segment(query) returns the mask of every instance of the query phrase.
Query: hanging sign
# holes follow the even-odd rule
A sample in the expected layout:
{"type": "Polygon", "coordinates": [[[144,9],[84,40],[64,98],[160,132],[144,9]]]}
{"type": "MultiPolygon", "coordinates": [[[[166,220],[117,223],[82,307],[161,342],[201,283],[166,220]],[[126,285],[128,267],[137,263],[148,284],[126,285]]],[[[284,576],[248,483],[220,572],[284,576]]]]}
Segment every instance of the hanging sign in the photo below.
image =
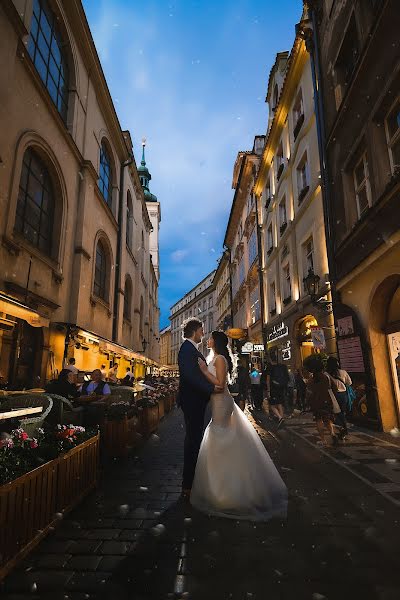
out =
{"type": "Polygon", "coordinates": [[[241,353],[244,354],[250,354],[252,351],[253,353],[253,345],[251,342],[247,342],[242,346],[241,353]]]}
{"type": "Polygon", "coordinates": [[[285,325],[283,321],[279,324],[272,327],[271,333],[268,336],[268,341],[271,342],[275,340],[279,339],[288,335],[289,331],[287,326],[285,325]]]}
{"type": "Polygon", "coordinates": [[[291,359],[291,343],[289,339],[282,348],[282,359],[285,361],[287,361],[291,359]]]}
{"type": "Polygon", "coordinates": [[[320,327],[314,326],[310,326],[311,332],[311,337],[314,348],[319,350],[323,350],[326,348],[326,344],[324,332],[322,328],[320,327]]]}
{"type": "Polygon", "coordinates": [[[254,352],[263,352],[264,350],[264,345],[262,344],[254,344],[253,349],[254,352]]]}

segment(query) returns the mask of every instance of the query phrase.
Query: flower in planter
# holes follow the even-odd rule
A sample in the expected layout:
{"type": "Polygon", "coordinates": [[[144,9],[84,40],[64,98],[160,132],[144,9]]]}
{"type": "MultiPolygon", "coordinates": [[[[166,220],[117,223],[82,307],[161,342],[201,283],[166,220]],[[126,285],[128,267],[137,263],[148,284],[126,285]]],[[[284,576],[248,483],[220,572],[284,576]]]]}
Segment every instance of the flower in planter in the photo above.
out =
{"type": "Polygon", "coordinates": [[[30,438],[29,444],[31,449],[35,449],[38,448],[38,440],[36,438],[32,438],[31,440],[30,438]]]}

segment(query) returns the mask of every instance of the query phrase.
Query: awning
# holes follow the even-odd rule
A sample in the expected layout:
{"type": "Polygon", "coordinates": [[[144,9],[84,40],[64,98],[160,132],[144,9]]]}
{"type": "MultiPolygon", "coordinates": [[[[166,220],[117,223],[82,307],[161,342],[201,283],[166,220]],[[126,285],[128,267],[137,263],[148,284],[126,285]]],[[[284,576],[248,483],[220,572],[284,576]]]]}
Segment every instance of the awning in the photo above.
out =
{"type": "Polygon", "coordinates": [[[8,295],[0,291],[0,312],[24,320],[33,327],[49,327],[50,322],[48,318],[44,317],[34,310],[8,295]]]}

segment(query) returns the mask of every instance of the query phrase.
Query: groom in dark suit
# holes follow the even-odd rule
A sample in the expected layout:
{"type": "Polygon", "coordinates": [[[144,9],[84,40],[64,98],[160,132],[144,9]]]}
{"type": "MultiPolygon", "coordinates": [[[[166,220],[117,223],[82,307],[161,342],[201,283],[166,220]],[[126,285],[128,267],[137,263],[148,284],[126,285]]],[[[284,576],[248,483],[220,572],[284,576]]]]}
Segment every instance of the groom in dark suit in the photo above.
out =
{"type": "Polygon", "coordinates": [[[192,317],[183,324],[183,335],[185,339],[178,354],[178,361],[180,376],[178,399],[177,404],[181,407],[184,414],[186,432],[184,446],[184,463],[182,489],[183,496],[189,498],[193,480],[199,451],[203,435],[205,409],[212,393],[222,392],[222,389],[209,383],[201,371],[198,362],[199,357],[205,361],[204,356],[198,351],[197,346],[201,341],[204,334],[202,321],[192,317]]]}

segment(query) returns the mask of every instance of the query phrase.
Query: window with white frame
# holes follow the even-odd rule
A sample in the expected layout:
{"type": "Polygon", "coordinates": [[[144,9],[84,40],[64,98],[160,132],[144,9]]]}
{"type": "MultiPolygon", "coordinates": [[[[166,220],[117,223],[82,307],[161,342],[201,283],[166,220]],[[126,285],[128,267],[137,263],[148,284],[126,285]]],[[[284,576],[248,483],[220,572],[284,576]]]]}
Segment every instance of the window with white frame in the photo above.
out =
{"type": "Polygon", "coordinates": [[[297,180],[298,194],[299,204],[303,200],[308,190],[309,186],[309,168],[307,158],[307,154],[305,154],[297,167],[297,180]]]}
{"type": "Polygon", "coordinates": [[[386,119],[386,132],[391,163],[392,173],[394,174],[400,172],[400,98],[398,98],[389,113],[386,119]]]}
{"type": "Polygon", "coordinates": [[[268,228],[267,231],[267,249],[268,251],[272,251],[274,243],[273,236],[272,223],[271,223],[268,228]]]}
{"type": "MultiPolygon", "coordinates": [[[[310,269],[314,272],[314,250],[313,239],[311,236],[303,245],[303,255],[304,273],[304,277],[307,277],[308,273],[310,269]]],[[[303,279],[303,287],[306,292],[306,286],[303,279]]]]}
{"type": "Polygon", "coordinates": [[[252,265],[256,258],[258,254],[257,241],[257,233],[256,228],[254,228],[248,242],[249,260],[249,265],[252,265]]]}
{"type": "Polygon", "coordinates": [[[284,168],[284,161],[283,144],[281,140],[276,155],[276,159],[277,179],[279,180],[284,168]]]}
{"type": "Polygon", "coordinates": [[[286,201],[286,197],[284,196],[280,202],[279,205],[279,222],[281,234],[281,236],[287,225],[287,218],[286,201]]]}
{"type": "Polygon", "coordinates": [[[361,218],[371,205],[371,193],[368,168],[367,155],[368,154],[364,153],[363,154],[357,163],[353,172],[353,176],[356,200],[357,206],[358,218],[361,218]]]}
{"type": "Polygon", "coordinates": [[[266,183],[265,194],[265,199],[266,201],[265,208],[268,209],[272,200],[271,185],[270,181],[269,179],[267,185],[266,183]]]}
{"type": "Polygon", "coordinates": [[[290,266],[291,265],[287,264],[283,267],[283,301],[289,301],[291,298],[291,285],[290,266]]]}
{"type": "Polygon", "coordinates": [[[270,307],[270,314],[272,314],[272,315],[276,313],[276,286],[274,281],[270,285],[269,303],[270,307]]]}
{"type": "Polygon", "coordinates": [[[293,108],[293,115],[294,139],[296,139],[304,121],[304,111],[302,93],[301,88],[298,92],[293,108]]]}
{"type": "Polygon", "coordinates": [[[250,296],[250,308],[251,324],[253,324],[260,319],[261,315],[259,290],[258,286],[254,286],[256,287],[251,291],[250,296]]]}

